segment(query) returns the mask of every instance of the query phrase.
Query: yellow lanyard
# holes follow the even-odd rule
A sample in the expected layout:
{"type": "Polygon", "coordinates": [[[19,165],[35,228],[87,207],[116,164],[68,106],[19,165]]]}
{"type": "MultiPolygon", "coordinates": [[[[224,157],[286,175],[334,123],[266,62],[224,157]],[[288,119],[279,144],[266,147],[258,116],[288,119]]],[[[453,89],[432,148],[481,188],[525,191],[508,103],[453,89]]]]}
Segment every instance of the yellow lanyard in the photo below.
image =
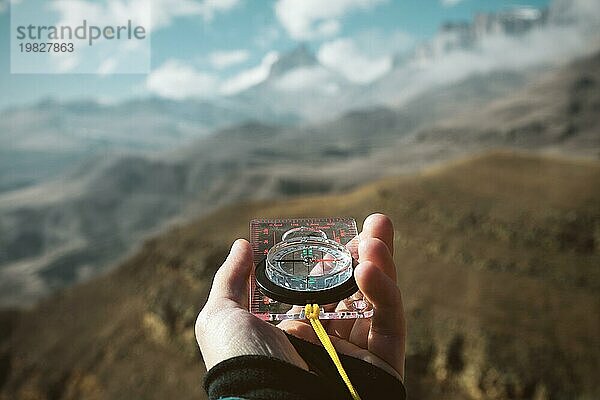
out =
{"type": "Polygon", "coordinates": [[[339,373],[351,394],[353,400],[360,400],[358,393],[352,384],[346,372],[343,367],[338,355],[328,335],[319,319],[320,311],[320,307],[316,304],[307,304],[305,307],[305,315],[310,322],[315,332],[326,350],[334,363],[339,373]]]}

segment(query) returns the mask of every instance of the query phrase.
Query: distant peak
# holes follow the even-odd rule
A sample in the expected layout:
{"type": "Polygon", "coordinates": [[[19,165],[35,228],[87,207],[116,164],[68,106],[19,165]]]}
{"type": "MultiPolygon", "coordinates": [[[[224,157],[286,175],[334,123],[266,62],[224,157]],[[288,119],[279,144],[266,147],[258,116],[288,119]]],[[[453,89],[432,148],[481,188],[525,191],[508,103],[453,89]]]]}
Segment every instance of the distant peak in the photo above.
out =
{"type": "Polygon", "coordinates": [[[313,66],[319,63],[316,58],[305,43],[301,43],[295,48],[289,52],[282,54],[276,62],[271,66],[270,76],[280,76],[294,69],[301,67],[313,66]]]}
{"type": "Polygon", "coordinates": [[[38,100],[34,105],[34,107],[39,108],[46,108],[59,105],[59,101],[54,97],[50,96],[45,96],[38,100]]]}

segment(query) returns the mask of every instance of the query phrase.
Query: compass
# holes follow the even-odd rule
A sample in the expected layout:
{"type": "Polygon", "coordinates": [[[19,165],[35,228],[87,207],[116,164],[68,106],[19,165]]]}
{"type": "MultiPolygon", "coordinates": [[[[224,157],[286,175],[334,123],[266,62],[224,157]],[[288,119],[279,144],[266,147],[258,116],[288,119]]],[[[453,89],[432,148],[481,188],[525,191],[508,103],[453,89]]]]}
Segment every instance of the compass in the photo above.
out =
{"type": "Polygon", "coordinates": [[[307,227],[298,227],[287,231],[282,235],[282,240],[269,249],[266,256],[256,267],[255,273],[257,285],[272,299],[289,304],[303,305],[311,303],[326,304],[334,303],[349,297],[358,290],[353,274],[354,269],[357,263],[345,246],[333,240],[329,239],[323,231],[307,227]]]}

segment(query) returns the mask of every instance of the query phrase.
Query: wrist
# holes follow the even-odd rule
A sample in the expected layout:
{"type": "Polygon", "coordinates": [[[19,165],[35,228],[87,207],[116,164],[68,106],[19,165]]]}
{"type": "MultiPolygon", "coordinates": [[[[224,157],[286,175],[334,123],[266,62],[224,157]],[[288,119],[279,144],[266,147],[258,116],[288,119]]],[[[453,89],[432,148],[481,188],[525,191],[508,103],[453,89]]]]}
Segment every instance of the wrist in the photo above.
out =
{"type": "Polygon", "coordinates": [[[221,310],[216,313],[200,313],[196,325],[196,338],[205,363],[207,370],[225,360],[241,356],[261,356],[275,358],[308,371],[308,365],[297,353],[284,333],[279,329],[259,319],[242,309],[221,310]]]}

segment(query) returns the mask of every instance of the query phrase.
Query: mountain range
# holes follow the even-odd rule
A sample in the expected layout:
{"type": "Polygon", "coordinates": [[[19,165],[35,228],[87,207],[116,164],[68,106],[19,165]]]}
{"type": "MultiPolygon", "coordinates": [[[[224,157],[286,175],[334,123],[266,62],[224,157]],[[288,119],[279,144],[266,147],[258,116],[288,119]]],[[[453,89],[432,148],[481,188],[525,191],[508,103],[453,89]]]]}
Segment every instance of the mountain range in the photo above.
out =
{"type": "Polygon", "coordinates": [[[596,55],[544,76],[529,87],[519,89],[526,80],[523,75],[501,72],[475,76],[449,86],[429,91],[396,109],[382,107],[353,111],[330,121],[296,127],[269,125],[257,122],[244,123],[207,136],[184,148],[152,155],[118,155],[92,159],[64,178],[0,195],[0,302],[4,304],[28,304],[56,289],[96,275],[133,249],[142,237],[170,223],[184,220],[192,215],[203,214],[227,204],[249,199],[270,199],[312,193],[337,192],[381,177],[416,171],[421,168],[488,148],[509,147],[597,158],[599,149],[598,120],[599,100],[597,87],[600,80],[600,55],[596,55]],[[448,100],[461,98],[460,102],[448,100]]]}
{"type": "Polygon", "coordinates": [[[74,168],[91,157],[109,157],[116,153],[149,153],[177,148],[215,131],[251,120],[257,120],[263,123],[290,126],[334,119],[351,110],[379,107],[397,108],[427,92],[462,81],[472,76],[502,71],[530,75],[588,54],[600,45],[598,22],[587,9],[586,0],[571,2],[555,0],[548,9],[540,10],[527,7],[517,7],[490,14],[477,14],[470,22],[449,22],[442,25],[435,36],[412,49],[398,51],[388,71],[370,82],[356,83],[338,71],[326,66],[303,44],[287,53],[280,54],[263,81],[238,93],[203,99],[170,100],[156,97],[136,98],[117,103],[101,103],[92,98],[67,101],[46,99],[32,105],[16,106],[0,111],[0,192],[10,191],[44,182],[74,168]]]}
{"type": "Polygon", "coordinates": [[[237,203],[180,225],[148,241],[138,251],[110,273],[56,293],[29,310],[0,312],[0,399],[166,399],[206,399],[200,385],[204,371],[194,338],[193,323],[207,296],[212,277],[235,237],[248,237],[248,222],[255,217],[274,218],[301,216],[354,216],[359,222],[374,209],[389,214],[395,225],[395,258],[409,326],[405,382],[411,399],[537,399],[594,399],[600,396],[596,373],[600,367],[599,290],[600,163],[503,151],[495,151],[428,169],[417,174],[388,178],[340,194],[303,196],[288,200],[237,203]]]}

